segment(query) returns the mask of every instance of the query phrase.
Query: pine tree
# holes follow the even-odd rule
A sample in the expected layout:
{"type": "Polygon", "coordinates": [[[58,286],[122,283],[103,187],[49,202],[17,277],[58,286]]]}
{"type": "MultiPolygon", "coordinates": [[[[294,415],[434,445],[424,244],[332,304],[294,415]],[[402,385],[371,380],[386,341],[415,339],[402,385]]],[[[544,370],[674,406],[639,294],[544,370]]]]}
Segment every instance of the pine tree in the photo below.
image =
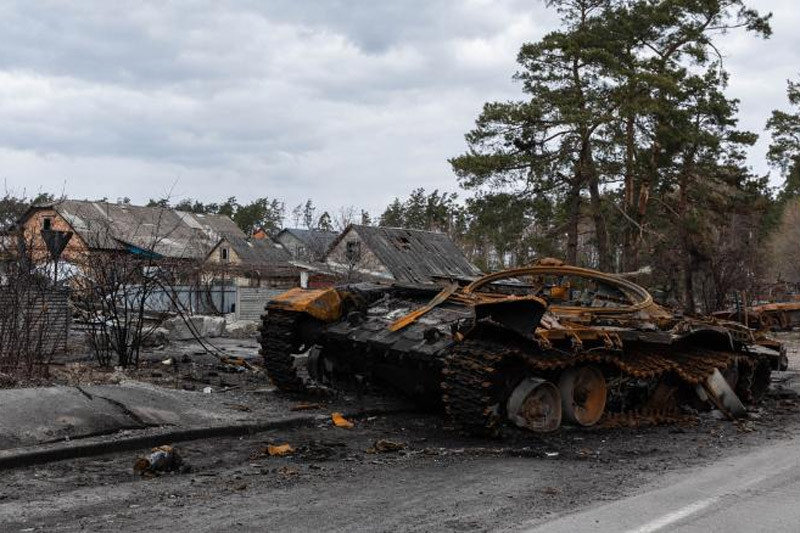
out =
{"type": "Polygon", "coordinates": [[[772,139],[768,154],[768,159],[772,165],[779,169],[783,173],[785,180],[779,197],[783,200],[800,196],[800,82],[788,81],[787,95],[790,104],[797,109],[792,113],[777,110],[773,112],[766,126],[771,133],[772,139]]]}

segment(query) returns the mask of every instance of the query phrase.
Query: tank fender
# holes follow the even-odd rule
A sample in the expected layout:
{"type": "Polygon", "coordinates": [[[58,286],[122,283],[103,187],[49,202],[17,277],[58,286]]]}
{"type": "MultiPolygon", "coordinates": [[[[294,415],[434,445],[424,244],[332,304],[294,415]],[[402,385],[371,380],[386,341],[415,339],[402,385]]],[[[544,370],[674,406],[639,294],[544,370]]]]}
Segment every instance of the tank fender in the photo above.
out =
{"type": "Polygon", "coordinates": [[[683,332],[677,337],[680,341],[697,344],[709,349],[728,350],[736,350],[733,335],[729,329],[721,326],[705,325],[694,325],[683,332]]]}
{"type": "Polygon", "coordinates": [[[338,291],[332,288],[326,289],[310,290],[299,288],[294,288],[277,296],[267,304],[267,310],[272,309],[305,313],[323,322],[332,322],[338,320],[342,314],[342,299],[338,291]]]}
{"type": "Polygon", "coordinates": [[[527,338],[531,338],[540,322],[547,308],[546,300],[532,296],[512,297],[500,300],[479,302],[474,305],[476,322],[488,318],[501,325],[527,338]]]}

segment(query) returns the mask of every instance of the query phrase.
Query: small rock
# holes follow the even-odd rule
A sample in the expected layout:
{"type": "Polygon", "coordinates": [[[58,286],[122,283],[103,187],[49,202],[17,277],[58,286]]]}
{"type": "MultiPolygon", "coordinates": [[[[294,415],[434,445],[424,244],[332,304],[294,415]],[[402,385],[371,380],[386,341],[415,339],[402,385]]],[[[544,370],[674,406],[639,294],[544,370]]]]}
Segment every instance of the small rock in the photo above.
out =
{"type": "Polygon", "coordinates": [[[259,329],[259,322],[255,321],[234,320],[225,323],[224,330],[224,334],[226,337],[238,339],[252,338],[258,335],[259,329]]]}
{"type": "Polygon", "coordinates": [[[403,450],[407,447],[405,443],[400,443],[382,439],[375,442],[372,447],[368,448],[365,452],[369,454],[386,453],[397,452],[403,450]]]}

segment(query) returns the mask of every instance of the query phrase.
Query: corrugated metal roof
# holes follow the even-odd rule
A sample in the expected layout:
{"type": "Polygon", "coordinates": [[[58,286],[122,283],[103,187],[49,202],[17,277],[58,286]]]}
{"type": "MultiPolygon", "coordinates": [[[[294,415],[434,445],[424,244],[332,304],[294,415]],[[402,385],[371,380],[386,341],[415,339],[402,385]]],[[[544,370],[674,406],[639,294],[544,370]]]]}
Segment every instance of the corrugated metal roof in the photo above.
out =
{"type": "Polygon", "coordinates": [[[268,240],[246,239],[241,237],[229,236],[224,238],[239,257],[243,264],[256,266],[265,265],[275,265],[279,264],[288,266],[291,256],[284,248],[280,247],[268,240]]]}
{"type": "Polygon", "coordinates": [[[238,256],[241,262],[237,264],[227,263],[220,264],[213,262],[208,264],[233,272],[238,272],[248,277],[255,275],[262,277],[294,277],[299,276],[300,269],[290,262],[291,256],[286,250],[269,240],[248,239],[230,235],[223,238],[209,253],[209,257],[218,253],[219,247],[226,243],[238,256]]]}
{"type": "Polygon", "coordinates": [[[317,259],[322,258],[339,235],[339,233],[314,229],[314,230],[294,228],[284,228],[276,237],[277,240],[281,233],[285,232],[289,233],[302,242],[310,253],[313,259],[317,259]]]}
{"type": "Polygon", "coordinates": [[[124,249],[126,244],[154,252],[164,257],[186,259],[204,259],[213,246],[223,237],[244,238],[244,234],[229,217],[218,215],[201,215],[159,207],[146,207],[100,202],[65,200],[46,207],[54,208],[72,227],[75,231],[91,248],[108,249],[124,249]]]}
{"type": "Polygon", "coordinates": [[[413,283],[431,283],[441,278],[472,279],[482,275],[481,271],[467,260],[463,253],[447,235],[435,232],[399,228],[352,225],[335,241],[340,242],[350,230],[354,230],[397,281],[413,283]]]}

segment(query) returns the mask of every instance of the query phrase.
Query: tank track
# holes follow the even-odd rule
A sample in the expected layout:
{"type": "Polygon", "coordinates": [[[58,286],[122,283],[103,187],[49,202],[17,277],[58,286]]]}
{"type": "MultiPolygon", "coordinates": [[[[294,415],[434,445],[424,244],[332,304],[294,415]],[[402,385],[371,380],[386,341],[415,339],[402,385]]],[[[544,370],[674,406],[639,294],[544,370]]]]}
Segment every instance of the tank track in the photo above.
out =
{"type": "Polygon", "coordinates": [[[503,385],[499,368],[504,359],[504,353],[491,343],[472,340],[467,340],[454,346],[452,352],[446,356],[442,373],[442,399],[447,416],[457,428],[473,435],[492,437],[499,437],[503,424],[503,385]]]}
{"type": "Polygon", "coordinates": [[[262,324],[260,342],[262,347],[259,353],[263,356],[265,368],[268,376],[272,382],[281,392],[303,392],[307,389],[295,366],[293,353],[298,344],[297,331],[297,326],[303,314],[286,311],[270,310],[262,318],[262,324]]]}
{"type": "MultiPolygon", "coordinates": [[[[601,363],[616,367],[620,371],[633,378],[652,380],[672,372],[685,383],[694,385],[703,381],[717,368],[725,368],[738,360],[749,374],[741,380],[737,392],[745,402],[756,403],[763,394],[764,385],[758,386],[752,376],[757,365],[764,366],[765,361],[734,353],[695,349],[690,349],[683,353],[655,352],[643,352],[632,354],[599,351],[569,357],[561,356],[545,358],[540,354],[526,356],[523,352],[502,347],[492,342],[468,339],[452,348],[452,352],[445,357],[442,373],[442,399],[447,416],[458,429],[476,436],[498,437],[505,423],[505,385],[504,370],[512,360],[524,361],[525,366],[540,372],[560,371],[576,364],[601,363]]],[[[607,414],[599,425],[607,427],[634,427],[638,425],[654,425],[691,422],[692,418],[678,412],[672,407],[658,408],[642,406],[636,410],[607,414]]]]}

